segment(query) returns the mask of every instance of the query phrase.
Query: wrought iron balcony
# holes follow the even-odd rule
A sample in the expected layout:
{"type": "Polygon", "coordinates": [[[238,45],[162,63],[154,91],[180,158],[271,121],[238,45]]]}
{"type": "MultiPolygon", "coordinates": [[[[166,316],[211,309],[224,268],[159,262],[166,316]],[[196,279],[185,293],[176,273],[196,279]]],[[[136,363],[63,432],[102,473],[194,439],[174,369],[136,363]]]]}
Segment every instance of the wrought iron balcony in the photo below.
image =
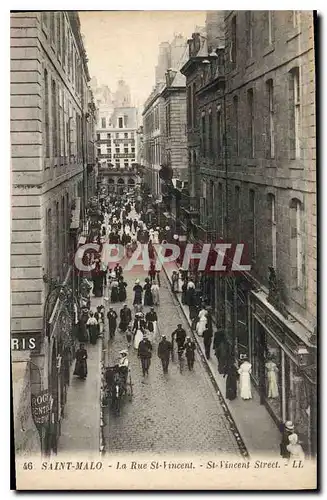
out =
{"type": "Polygon", "coordinates": [[[182,191],[181,190],[180,197],[180,206],[184,213],[190,216],[190,218],[199,216],[199,201],[196,197],[192,197],[182,191]]]}

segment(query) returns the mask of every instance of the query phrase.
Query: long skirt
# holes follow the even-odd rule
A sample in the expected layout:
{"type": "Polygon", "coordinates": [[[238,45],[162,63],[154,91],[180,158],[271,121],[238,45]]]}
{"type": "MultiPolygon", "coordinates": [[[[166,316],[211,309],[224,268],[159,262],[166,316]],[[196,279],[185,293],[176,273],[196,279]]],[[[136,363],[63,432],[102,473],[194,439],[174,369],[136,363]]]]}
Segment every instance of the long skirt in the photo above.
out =
{"type": "Polygon", "coordinates": [[[227,376],[226,383],[226,398],[229,400],[234,400],[237,396],[237,378],[238,380],[237,374],[232,373],[227,376]]]}
{"type": "Polygon", "coordinates": [[[207,320],[205,318],[199,320],[196,327],[196,331],[199,336],[203,336],[203,333],[206,327],[207,320]]]}
{"type": "Polygon", "coordinates": [[[159,291],[155,289],[156,290],[152,290],[151,293],[152,293],[153,305],[159,305],[159,291]]]}
{"type": "Polygon", "coordinates": [[[250,375],[248,372],[244,372],[240,374],[240,394],[241,398],[246,400],[252,398],[251,387],[250,375]]]}
{"type": "Polygon", "coordinates": [[[87,374],[87,363],[85,359],[83,360],[76,360],[75,368],[73,374],[76,375],[81,378],[86,378],[87,374]]]}
{"type": "Polygon", "coordinates": [[[121,288],[118,293],[119,301],[123,302],[126,301],[127,293],[126,295],[126,290],[125,286],[122,290],[121,288]]]}
{"type": "Polygon", "coordinates": [[[150,322],[150,320],[147,325],[147,331],[150,342],[152,342],[156,339],[158,330],[157,323],[157,321],[150,322]]]}
{"type": "Polygon", "coordinates": [[[98,333],[98,325],[90,325],[89,329],[90,341],[91,344],[95,345],[97,341],[98,333]]]}
{"type": "Polygon", "coordinates": [[[191,305],[190,307],[189,305],[189,315],[191,320],[195,319],[197,315],[197,307],[195,305],[191,305]]]}
{"type": "Polygon", "coordinates": [[[118,302],[119,298],[118,289],[117,287],[113,287],[111,291],[111,302],[114,303],[118,302]]]}
{"type": "Polygon", "coordinates": [[[137,330],[137,331],[134,338],[134,348],[138,350],[139,344],[143,338],[143,334],[141,330],[137,330]]]}
{"type": "Polygon", "coordinates": [[[146,290],[144,296],[144,306],[153,306],[153,299],[152,295],[151,290],[146,290]]]}
{"type": "Polygon", "coordinates": [[[77,338],[78,336],[78,341],[82,343],[83,342],[88,342],[89,338],[89,337],[85,321],[80,321],[79,324],[77,338]]]}

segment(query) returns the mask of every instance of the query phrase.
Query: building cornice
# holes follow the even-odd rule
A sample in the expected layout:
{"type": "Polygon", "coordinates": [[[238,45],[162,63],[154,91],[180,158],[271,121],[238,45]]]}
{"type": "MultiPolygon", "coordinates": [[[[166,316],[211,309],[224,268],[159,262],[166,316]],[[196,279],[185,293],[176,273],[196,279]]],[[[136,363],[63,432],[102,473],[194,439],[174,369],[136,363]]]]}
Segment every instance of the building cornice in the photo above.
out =
{"type": "Polygon", "coordinates": [[[151,98],[151,96],[150,95],[150,99],[146,104],[142,113],[142,115],[143,117],[146,113],[152,106],[158,98],[162,95],[162,91],[160,91],[151,98]]]}
{"type": "Polygon", "coordinates": [[[165,87],[161,94],[163,98],[165,98],[169,96],[169,94],[176,92],[182,91],[186,92],[186,86],[175,86],[177,87],[172,86],[170,87],[165,87]]]}

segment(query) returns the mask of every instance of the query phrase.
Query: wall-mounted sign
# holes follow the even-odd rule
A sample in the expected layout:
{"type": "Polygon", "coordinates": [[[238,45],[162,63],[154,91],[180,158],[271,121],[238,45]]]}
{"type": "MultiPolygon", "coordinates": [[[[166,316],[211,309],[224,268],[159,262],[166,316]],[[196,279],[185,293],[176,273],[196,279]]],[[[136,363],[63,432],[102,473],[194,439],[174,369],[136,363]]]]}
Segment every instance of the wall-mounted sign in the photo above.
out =
{"type": "Polygon", "coordinates": [[[37,353],[40,352],[41,344],[41,332],[31,333],[27,333],[23,332],[21,333],[11,333],[11,347],[12,351],[32,351],[37,353]]]}
{"type": "Polygon", "coordinates": [[[37,427],[42,426],[47,424],[49,420],[49,417],[52,405],[52,398],[49,394],[48,390],[43,390],[39,394],[31,396],[31,403],[32,415],[34,422],[37,427]]]}

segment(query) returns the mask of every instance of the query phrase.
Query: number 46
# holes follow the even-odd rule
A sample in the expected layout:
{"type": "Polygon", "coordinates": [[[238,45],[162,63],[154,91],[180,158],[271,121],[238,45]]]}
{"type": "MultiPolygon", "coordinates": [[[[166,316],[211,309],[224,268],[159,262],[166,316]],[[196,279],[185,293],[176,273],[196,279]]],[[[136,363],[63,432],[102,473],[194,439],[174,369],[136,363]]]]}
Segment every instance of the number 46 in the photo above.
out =
{"type": "Polygon", "coordinates": [[[26,470],[31,470],[33,469],[33,465],[32,462],[25,462],[23,466],[23,469],[26,470]]]}

